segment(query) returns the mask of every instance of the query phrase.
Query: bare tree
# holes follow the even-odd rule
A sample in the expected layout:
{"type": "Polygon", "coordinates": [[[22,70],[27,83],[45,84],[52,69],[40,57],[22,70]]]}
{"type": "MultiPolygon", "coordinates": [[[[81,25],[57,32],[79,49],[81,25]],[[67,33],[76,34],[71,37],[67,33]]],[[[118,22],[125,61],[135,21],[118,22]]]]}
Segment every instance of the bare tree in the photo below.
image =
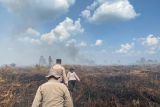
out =
{"type": "Polygon", "coordinates": [[[46,65],[46,61],[44,57],[45,56],[40,56],[39,63],[40,66],[45,66],[46,65]]]}
{"type": "Polygon", "coordinates": [[[51,66],[53,62],[52,57],[50,55],[48,59],[49,66],[51,66]]]}

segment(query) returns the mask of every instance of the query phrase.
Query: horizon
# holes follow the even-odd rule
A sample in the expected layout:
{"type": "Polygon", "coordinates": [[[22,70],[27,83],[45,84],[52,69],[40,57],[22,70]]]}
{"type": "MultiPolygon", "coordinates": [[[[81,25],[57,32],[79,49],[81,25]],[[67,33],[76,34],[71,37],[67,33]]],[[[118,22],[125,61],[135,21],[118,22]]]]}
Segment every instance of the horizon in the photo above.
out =
{"type": "MultiPolygon", "coordinates": [[[[142,61],[143,58],[140,58],[142,59],[135,61],[137,62],[131,63],[127,63],[125,64],[118,61],[117,63],[100,64],[95,64],[97,63],[91,64],[86,64],[88,63],[84,64],[68,63],[62,62],[62,65],[67,65],[80,66],[78,65],[83,66],[142,66],[146,65],[144,66],[150,65],[148,66],[153,65],[160,65],[160,61],[148,59],[149,60],[145,59],[142,61]]],[[[0,65],[0,67],[10,66],[13,67],[33,67],[38,65],[39,66],[47,67],[52,66],[57,63],[55,62],[57,61],[53,61],[53,63],[52,61],[50,66],[49,62],[44,62],[46,63],[40,62],[38,62],[34,64],[29,64],[25,65],[21,64],[20,66],[20,64],[12,63],[4,64],[0,65]]]]}

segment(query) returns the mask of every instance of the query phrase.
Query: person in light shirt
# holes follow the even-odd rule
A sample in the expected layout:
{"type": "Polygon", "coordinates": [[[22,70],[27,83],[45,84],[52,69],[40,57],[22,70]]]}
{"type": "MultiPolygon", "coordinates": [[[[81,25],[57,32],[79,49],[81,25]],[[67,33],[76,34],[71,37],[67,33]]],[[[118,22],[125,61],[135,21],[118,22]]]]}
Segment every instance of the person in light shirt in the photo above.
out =
{"type": "Polygon", "coordinates": [[[80,80],[76,73],[75,73],[73,68],[70,68],[70,70],[67,74],[68,82],[69,89],[72,93],[74,91],[76,83],[76,81],[79,81],[80,83],[80,80]]]}

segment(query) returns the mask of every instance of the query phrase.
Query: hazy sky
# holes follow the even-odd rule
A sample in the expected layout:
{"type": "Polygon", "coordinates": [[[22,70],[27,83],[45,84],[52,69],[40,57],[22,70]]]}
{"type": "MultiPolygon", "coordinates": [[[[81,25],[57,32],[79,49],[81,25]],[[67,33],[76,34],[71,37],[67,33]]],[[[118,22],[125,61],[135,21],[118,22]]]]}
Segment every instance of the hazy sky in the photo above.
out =
{"type": "Polygon", "coordinates": [[[111,64],[119,62],[119,61],[124,64],[128,64],[134,62],[144,56],[147,59],[160,59],[160,20],[160,0],[0,0],[0,65],[5,64],[15,63],[19,65],[29,65],[38,63],[39,57],[43,55],[47,60],[50,55],[54,60],[57,58],[62,58],[64,63],[79,64],[111,64]]]}

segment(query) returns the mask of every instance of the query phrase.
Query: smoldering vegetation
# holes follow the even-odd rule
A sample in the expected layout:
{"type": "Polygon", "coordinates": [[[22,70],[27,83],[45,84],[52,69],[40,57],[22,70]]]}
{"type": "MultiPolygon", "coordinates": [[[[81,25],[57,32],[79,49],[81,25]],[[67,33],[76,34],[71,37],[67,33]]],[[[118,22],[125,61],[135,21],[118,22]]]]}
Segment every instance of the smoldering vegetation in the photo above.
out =
{"type": "MultiPolygon", "coordinates": [[[[74,102],[75,107],[160,107],[160,65],[153,65],[139,66],[135,65],[129,66],[87,66],[73,65],[71,66],[75,68],[75,72],[80,76],[81,82],[77,83],[75,92],[72,95],[74,102]]],[[[6,66],[0,68],[0,107],[30,107],[31,105],[38,86],[47,81],[45,77],[49,69],[48,67],[37,66],[33,67],[19,68],[6,66]]],[[[71,65],[64,65],[67,71],[71,65]]]]}

